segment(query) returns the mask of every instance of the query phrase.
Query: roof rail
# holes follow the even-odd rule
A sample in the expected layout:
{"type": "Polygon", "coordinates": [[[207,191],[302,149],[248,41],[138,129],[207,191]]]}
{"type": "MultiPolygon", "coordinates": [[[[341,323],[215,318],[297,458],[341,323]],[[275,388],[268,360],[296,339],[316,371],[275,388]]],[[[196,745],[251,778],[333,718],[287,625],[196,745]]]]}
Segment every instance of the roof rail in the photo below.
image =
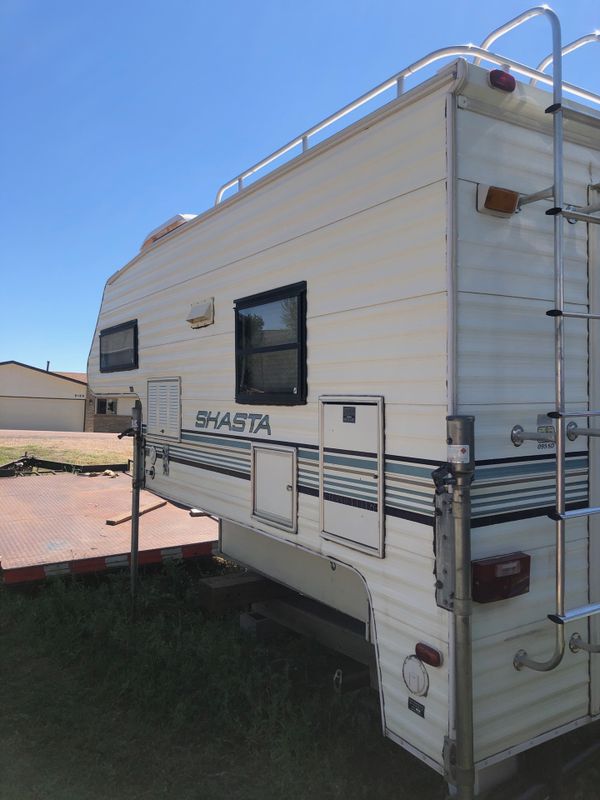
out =
{"type": "MultiPolygon", "coordinates": [[[[553,35],[559,18],[550,7],[544,5],[532,7],[493,31],[484,39],[481,45],[481,49],[486,50],[498,39],[536,16],[547,16],[553,27],[553,35]]],[[[473,63],[479,65],[482,57],[476,57],[473,63]]]]}
{"type": "MultiPolygon", "coordinates": [[[[585,35],[563,46],[561,53],[562,57],[588,44],[595,42],[600,42],[600,31],[595,31],[585,35]]],[[[546,68],[553,62],[553,54],[551,53],[543,59],[537,67],[537,70],[541,72],[545,72],[546,68]]],[[[536,78],[532,78],[530,81],[530,85],[534,86],[538,83],[536,78]]]]}
{"type": "MultiPolygon", "coordinates": [[[[435,50],[392,76],[369,91],[302,133],[221,186],[216,197],[215,205],[221,203],[226,192],[235,187],[239,191],[244,188],[244,181],[296,148],[304,153],[310,146],[310,139],[387,90],[395,88],[398,96],[402,96],[405,79],[435,62],[450,57],[475,57],[475,63],[485,61],[510,70],[532,80],[551,86],[555,86],[553,77],[545,74],[540,68],[534,68],[511,59],[491,52],[487,49],[495,40],[524,22],[536,16],[546,15],[553,26],[553,40],[558,19],[552,10],[545,6],[537,6],[520,15],[494,31],[484,40],[481,47],[471,44],[452,46],[435,50]]],[[[600,105],[600,95],[588,91],[571,83],[562,82],[562,90],[584,100],[600,105]]],[[[553,50],[561,51],[559,38],[558,47],[553,50]]]]}

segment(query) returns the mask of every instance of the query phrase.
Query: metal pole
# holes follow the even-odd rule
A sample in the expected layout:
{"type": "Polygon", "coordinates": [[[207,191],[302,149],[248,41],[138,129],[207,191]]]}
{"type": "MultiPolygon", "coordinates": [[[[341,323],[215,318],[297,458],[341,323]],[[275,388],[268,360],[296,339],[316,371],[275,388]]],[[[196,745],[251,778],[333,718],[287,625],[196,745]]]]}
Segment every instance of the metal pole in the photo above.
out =
{"type": "Polygon", "coordinates": [[[472,687],[471,592],[471,485],[474,475],[474,416],[447,416],[447,435],[450,469],[453,476],[452,509],[454,524],[455,584],[454,611],[455,624],[454,677],[456,704],[456,754],[455,769],[456,783],[460,800],[471,800],[474,796],[473,693],[472,687]]]}
{"type": "Polygon", "coordinates": [[[132,425],[134,441],[133,458],[132,493],[131,543],[130,572],[130,585],[132,608],[135,607],[137,588],[139,540],[139,520],[140,492],[143,487],[144,469],[144,443],[142,431],[142,407],[141,402],[138,398],[132,410],[132,425]]]}

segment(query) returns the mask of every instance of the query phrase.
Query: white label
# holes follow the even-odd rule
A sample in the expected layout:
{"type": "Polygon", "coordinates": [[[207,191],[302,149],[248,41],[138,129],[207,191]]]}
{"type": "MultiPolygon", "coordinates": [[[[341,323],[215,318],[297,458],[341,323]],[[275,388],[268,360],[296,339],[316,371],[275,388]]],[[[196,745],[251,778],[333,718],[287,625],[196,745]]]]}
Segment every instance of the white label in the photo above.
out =
{"type": "Polygon", "coordinates": [[[448,463],[468,463],[470,460],[470,447],[467,445],[448,445],[447,457],[448,463]]]}

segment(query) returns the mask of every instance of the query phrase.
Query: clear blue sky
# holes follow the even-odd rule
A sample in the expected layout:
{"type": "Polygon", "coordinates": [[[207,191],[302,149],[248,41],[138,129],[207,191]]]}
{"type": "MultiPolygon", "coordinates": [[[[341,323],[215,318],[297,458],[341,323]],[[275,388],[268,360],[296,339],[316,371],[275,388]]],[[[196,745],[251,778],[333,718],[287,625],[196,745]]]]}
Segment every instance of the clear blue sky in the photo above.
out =
{"type": "MultiPolygon", "coordinates": [[[[109,0],[77,3],[73,0],[0,0],[0,179],[1,269],[0,360],[13,359],[58,370],[84,370],[105,279],[135,254],[146,233],[177,212],[199,213],[213,203],[216,190],[223,182],[322,118],[429,51],[448,44],[479,43],[490,30],[529,7],[527,2],[460,1],[396,2],[380,0],[224,1],[109,0]]],[[[535,65],[550,49],[548,23],[539,18],[506,37],[498,51],[535,65]]],[[[550,4],[561,15],[565,43],[600,26],[599,0],[560,0],[550,4]]],[[[565,78],[600,93],[600,46],[594,44],[565,59],[565,78]]]]}

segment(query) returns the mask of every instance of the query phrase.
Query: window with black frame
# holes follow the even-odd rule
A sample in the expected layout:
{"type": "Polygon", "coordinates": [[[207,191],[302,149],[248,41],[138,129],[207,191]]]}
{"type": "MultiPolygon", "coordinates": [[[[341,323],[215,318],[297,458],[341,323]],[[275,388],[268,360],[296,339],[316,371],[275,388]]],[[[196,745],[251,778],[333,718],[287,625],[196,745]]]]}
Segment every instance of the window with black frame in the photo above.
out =
{"type": "Polygon", "coordinates": [[[236,401],[242,403],[271,404],[289,405],[306,403],[307,390],[306,379],[306,283],[302,282],[235,301],[236,365],[236,401]]]}
{"type": "Polygon", "coordinates": [[[137,369],[138,365],[138,347],[137,320],[132,320],[100,331],[100,372],[107,372],[123,371],[137,369]]]}

